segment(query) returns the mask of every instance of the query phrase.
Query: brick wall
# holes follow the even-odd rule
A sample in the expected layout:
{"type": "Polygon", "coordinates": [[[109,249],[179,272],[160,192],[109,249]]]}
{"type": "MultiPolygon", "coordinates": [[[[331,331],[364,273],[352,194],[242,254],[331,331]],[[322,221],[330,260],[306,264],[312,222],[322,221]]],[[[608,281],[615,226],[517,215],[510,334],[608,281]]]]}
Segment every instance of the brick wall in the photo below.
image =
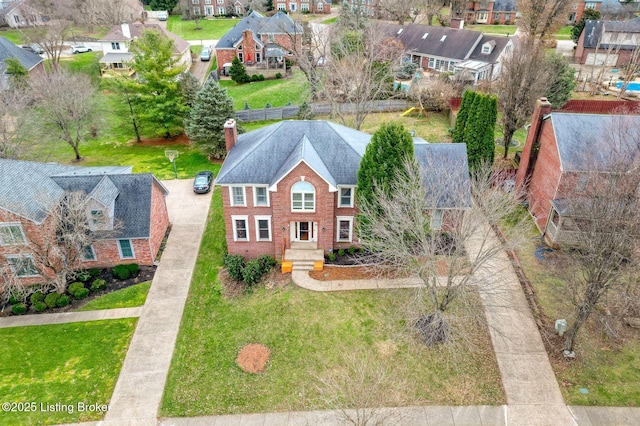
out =
{"type": "MultiPolygon", "coordinates": [[[[589,54],[607,55],[608,49],[602,48],[598,49],[590,48],[584,48],[581,42],[576,49],[575,56],[580,64],[585,64],[589,54]]],[[[632,60],[633,50],[619,50],[618,52],[612,51],[608,54],[610,58],[614,55],[618,55],[617,61],[614,66],[618,67],[628,63],[632,60]]],[[[580,43],[584,34],[584,31],[579,40],[580,43]]]]}
{"type": "Polygon", "coordinates": [[[117,240],[102,240],[93,244],[94,251],[96,256],[96,260],[81,262],[80,267],[83,268],[92,268],[90,267],[107,268],[112,267],[118,264],[135,263],[148,266],[152,265],[155,258],[151,253],[149,239],[131,239],[132,244],[135,257],[130,259],[121,259],[119,253],[117,240]]]}
{"type": "Polygon", "coordinates": [[[169,220],[164,190],[161,188],[159,183],[154,178],[152,181],[152,188],[150,228],[150,237],[149,242],[150,258],[155,259],[165,234],[169,225],[169,220]]]}
{"type": "Polygon", "coordinates": [[[222,66],[226,63],[232,63],[233,59],[236,57],[236,53],[235,49],[216,49],[217,64],[219,76],[221,74],[224,67],[222,66]]]}
{"type": "Polygon", "coordinates": [[[237,51],[243,53],[243,59],[244,63],[251,62],[255,63],[256,59],[256,43],[253,37],[253,32],[249,30],[243,31],[243,35],[242,50],[237,51]]]}

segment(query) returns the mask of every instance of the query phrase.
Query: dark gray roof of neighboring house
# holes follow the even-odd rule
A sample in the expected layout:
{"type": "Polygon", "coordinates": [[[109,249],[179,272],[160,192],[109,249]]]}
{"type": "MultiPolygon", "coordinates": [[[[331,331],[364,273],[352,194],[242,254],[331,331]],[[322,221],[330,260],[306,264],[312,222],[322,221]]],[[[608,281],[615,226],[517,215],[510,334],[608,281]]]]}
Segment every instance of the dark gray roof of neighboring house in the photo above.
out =
{"type": "Polygon", "coordinates": [[[428,26],[416,24],[405,25],[391,24],[381,24],[381,29],[389,36],[402,42],[407,53],[412,52],[430,56],[462,60],[467,59],[483,35],[481,32],[472,30],[456,29],[448,27],[432,26],[428,26]],[[426,38],[422,38],[427,34],[426,38]]]}
{"type": "Polygon", "coordinates": [[[414,145],[414,154],[421,167],[423,184],[426,191],[425,202],[427,208],[450,209],[471,208],[471,197],[466,144],[462,143],[420,143],[414,145]]]}
{"type": "Polygon", "coordinates": [[[8,58],[17,58],[26,70],[30,70],[43,61],[43,59],[38,55],[21,48],[4,37],[0,37],[0,73],[4,73],[7,67],[4,61],[8,58]]]}
{"type": "Polygon", "coordinates": [[[242,19],[221,38],[216,45],[215,49],[230,49],[234,48],[235,43],[241,39],[243,31],[250,30],[254,33],[254,36],[259,38],[259,34],[287,34],[302,33],[302,28],[291,19],[287,14],[280,11],[275,14],[271,17],[265,17],[253,10],[250,14],[242,19]]]}
{"type": "Polygon", "coordinates": [[[491,63],[496,63],[502,53],[509,42],[511,38],[508,37],[492,36],[484,34],[480,42],[469,57],[470,60],[476,60],[491,63]],[[491,52],[487,54],[482,53],[482,47],[486,42],[493,44],[493,48],[491,52]]]}
{"type": "MultiPolygon", "coordinates": [[[[602,39],[603,31],[609,32],[628,33],[640,33],[640,17],[625,21],[604,21],[586,20],[584,30],[584,40],[583,44],[585,48],[596,48],[602,39]]],[[[631,49],[637,47],[630,45],[622,45],[621,49],[631,49]]],[[[605,50],[609,47],[608,43],[603,43],[599,46],[605,50]]]]}
{"type": "Polygon", "coordinates": [[[140,36],[144,30],[156,30],[174,40],[174,52],[177,53],[182,54],[185,50],[190,48],[190,44],[185,40],[157,24],[142,23],[142,22],[137,21],[130,24],[128,24],[131,37],[126,37],[122,31],[122,25],[117,25],[113,26],[109,33],[98,41],[103,42],[128,42],[140,36]]]}
{"type": "MultiPolygon", "coordinates": [[[[112,166],[102,167],[84,167],[47,163],[0,159],[0,208],[17,214],[36,223],[40,223],[46,218],[48,210],[58,202],[66,191],[81,191],[105,204],[115,199],[114,215],[116,220],[123,224],[118,236],[130,238],[145,238],[149,236],[151,200],[151,189],[155,177],[151,174],[131,174],[131,167],[112,166]]],[[[165,188],[161,185],[162,190],[166,192],[165,188]]]]}
{"type": "Polygon", "coordinates": [[[546,118],[551,120],[557,144],[562,171],[607,171],[622,160],[628,160],[631,154],[637,155],[640,145],[640,116],[634,115],[612,115],[565,113],[553,112],[546,118]]]}
{"type": "Polygon", "coordinates": [[[496,0],[494,3],[493,7],[493,11],[496,12],[515,12],[517,9],[516,0],[496,0]]]}
{"type": "Polygon", "coordinates": [[[331,185],[355,185],[357,181],[356,175],[361,158],[370,139],[371,135],[337,124],[325,121],[303,121],[292,120],[279,122],[251,132],[239,135],[236,144],[228,154],[216,179],[217,184],[237,184],[241,183],[274,185],[301,161],[304,161],[331,185]]]}

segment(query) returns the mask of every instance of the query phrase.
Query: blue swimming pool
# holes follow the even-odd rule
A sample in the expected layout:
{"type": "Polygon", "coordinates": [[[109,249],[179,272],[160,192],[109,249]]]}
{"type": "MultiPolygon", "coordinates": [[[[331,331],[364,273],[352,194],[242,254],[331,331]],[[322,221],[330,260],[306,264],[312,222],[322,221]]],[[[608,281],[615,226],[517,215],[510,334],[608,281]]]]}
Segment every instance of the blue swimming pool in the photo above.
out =
{"type": "MultiPolygon", "coordinates": [[[[629,91],[640,91],[640,82],[630,82],[628,85],[626,90],[629,91]]],[[[616,85],[617,88],[620,89],[622,85],[622,82],[617,82],[616,85]]]]}

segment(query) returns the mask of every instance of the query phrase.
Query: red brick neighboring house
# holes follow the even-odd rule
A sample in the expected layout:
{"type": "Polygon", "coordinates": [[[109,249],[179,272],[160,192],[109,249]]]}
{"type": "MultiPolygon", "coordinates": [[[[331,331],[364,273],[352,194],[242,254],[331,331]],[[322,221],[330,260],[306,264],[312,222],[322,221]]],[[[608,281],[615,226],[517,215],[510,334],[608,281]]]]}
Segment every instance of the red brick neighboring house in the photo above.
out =
{"type": "MultiPolygon", "coordinates": [[[[612,172],[622,157],[626,159],[626,154],[640,143],[640,115],[595,113],[596,114],[552,112],[551,104],[543,97],[537,103],[528,132],[516,177],[516,188],[520,188],[525,195],[536,224],[551,245],[570,241],[575,235],[576,228],[572,221],[580,214],[572,209],[570,200],[586,192],[587,187],[612,172]],[[614,135],[620,128],[625,131],[614,135]]],[[[604,112],[612,111],[600,102],[599,107],[604,112]]]]}
{"type": "MultiPolygon", "coordinates": [[[[254,258],[265,253],[280,259],[285,249],[302,245],[309,249],[327,252],[359,245],[354,229],[357,213],[355,198],[357,171],[371,135],[327,121],[284,121],[237,136],[235,121],[229,120],[224,127],[228,153],[215,182],[222,187],[228,253],[254,258]]],[[[453,221],[448,216],[459,215],[471,205],[466,148],[465,144],[430,144],[415,138],[415,157],[429,171],[424,178],[426,188],[432,188],[431,194],[425,194],[425,208],[431,211],[433,228],[453,221]],[[441,164],[448,164],[442,173],[434,172],[441,164]]]]}
{"type": "Polygon", "coordinates": [[[599,21],[589,20],[585,22],[585,26],[579,38],[574,56],[580,64],[595,65],[605,64],[606,66],[619,67],[629,63],[640,48],[640,17],[625,21],[599,21]]]}
{"type": "Polygon", "coordinates": [[[302,32],[302,27],[294,22],[288,15],[280,11],[270,17],[265,17],[254,11],[239,22],[220,39],[216,46],[218,72],[222,75],[224,69],[229,67],[234,58],[238,57],[241,62],[246,65],[268,68],[274,68],[281,67],[286,59],[293,58],[294,43],[297,51],[301,51],[302,42],[301,38],[302,32]]]}
{"type": "Polygon", "coordinates": [[[50,222],[49,213],[67,192],[83,192],[86,196],[86,205],[88,221],[100,216],[100,226],[116,226],[117,233],[104,240],[99,240],[90,247],[86,247],[78,268],[109,267],[122,263],[153,264],[169,224],[165,198],[169,191],[151,174],[131,174],[131,167],[81,167],[56,164],[0,159],[0,268],[9,266],[13,273],[25,284],[43,283],[43,279],[33,258],[29,253],[29,244],[49,235],[46,230],[50,222]],[[16,259],[21,261],[20,266],[16,267],[16,259]]]}
{"type": "Polygon", "coordinates": [[[4,37],[0,37],[0,71],[1,77],[0,86],[0,90],[8,87],[8,80],[7,67],[5,60],[9,58],[16,58],[27,71],[30,79],[34,80],[45,74],[44,61],[40,56],[24,49],[16,45],[4,37]]]}
{"type": "Polygon", "coordinates": [[[278,11],[299,12],[306,12],[327,14],[331,13],[331,0],[274,0],[274,6],[278,11]]]}
{"type": "Polygon", "coordinates": [[[464,21],[471,24],[491,24],[510,25],[514,23],[516,18],[517,8],[516,0],[485,0],[481,1],[473,1],[467,2],[466,8],[464,12],[464,21]]]}

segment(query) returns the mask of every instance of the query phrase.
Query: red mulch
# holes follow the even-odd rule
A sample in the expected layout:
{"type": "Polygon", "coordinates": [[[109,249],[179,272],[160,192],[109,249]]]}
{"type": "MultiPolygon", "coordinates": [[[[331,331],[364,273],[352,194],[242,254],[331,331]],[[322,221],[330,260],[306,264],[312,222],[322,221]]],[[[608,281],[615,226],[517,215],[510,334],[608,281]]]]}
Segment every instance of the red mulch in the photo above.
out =
{"type": "Polygon", "coordinates": [[[258,343],[251,343],[251,344],[244,346],[241,350],[236,360],[236,362],[241,369],[247,372],[255,374],[263,372],[270,355],[270,351],[265,345],[258,343]]]}

